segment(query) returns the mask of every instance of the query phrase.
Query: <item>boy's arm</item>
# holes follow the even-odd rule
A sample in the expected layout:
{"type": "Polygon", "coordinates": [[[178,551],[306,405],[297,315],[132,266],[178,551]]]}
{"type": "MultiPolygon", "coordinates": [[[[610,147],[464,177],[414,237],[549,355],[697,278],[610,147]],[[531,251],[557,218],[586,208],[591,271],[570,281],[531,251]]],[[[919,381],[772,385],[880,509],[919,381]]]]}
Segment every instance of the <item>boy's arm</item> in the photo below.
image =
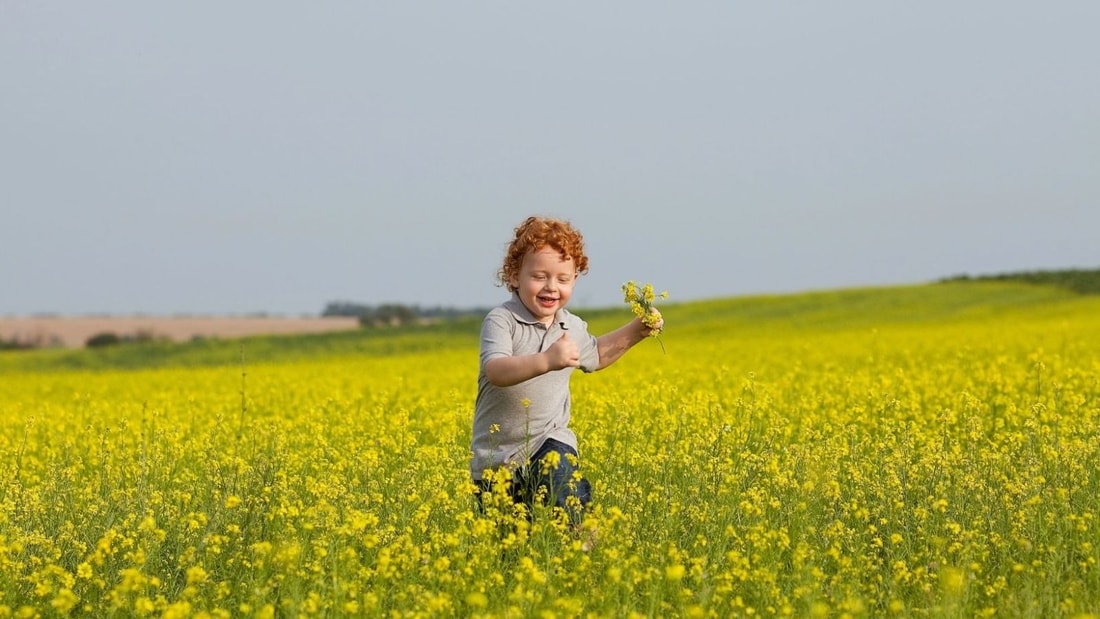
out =
{"type": "MultiPolygon", "coordinates": [[[[630,348],[647,338],[652,330],[639,319],[635,319],[616,330],[598,337],[597,342],[600,363],[597,370],[606,368],[623,356],[630,348]]],[[[662,320],[656,327],[658,331],[663,325],[662,320]]]]}
{"type": "Polygon", "coordinates": [[[484,363],[485,377],[495,386],[504,387],[515,385],[548,372],[569,367],[579,367],[580,361],[579,350],[575,343],[568,338],[568,332],[543,352],[527,355],[494,357],[484,363]]]}

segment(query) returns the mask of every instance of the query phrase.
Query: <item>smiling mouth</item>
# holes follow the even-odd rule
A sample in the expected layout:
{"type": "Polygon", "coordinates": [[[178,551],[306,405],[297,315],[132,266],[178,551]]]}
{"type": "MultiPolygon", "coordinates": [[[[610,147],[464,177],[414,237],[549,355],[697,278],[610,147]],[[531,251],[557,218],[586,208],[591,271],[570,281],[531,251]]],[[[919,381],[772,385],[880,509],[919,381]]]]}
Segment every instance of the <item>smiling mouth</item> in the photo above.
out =
{"type": "Polygon", "coordinates": [[[538,296],[537,299],[541,304],[549,306],[557,303],[558,299],[550,297],[538,296]]]}

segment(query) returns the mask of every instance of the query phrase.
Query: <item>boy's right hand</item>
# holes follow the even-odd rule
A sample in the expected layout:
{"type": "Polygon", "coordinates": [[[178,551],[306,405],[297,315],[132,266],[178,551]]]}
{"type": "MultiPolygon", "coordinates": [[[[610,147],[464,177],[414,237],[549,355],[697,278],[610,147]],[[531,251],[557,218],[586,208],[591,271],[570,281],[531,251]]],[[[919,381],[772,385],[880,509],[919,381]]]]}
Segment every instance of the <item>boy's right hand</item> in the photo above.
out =
{"type": "Polygon", "coordinates": [[[579,350],[575,342],[569,339],[568,333],[566,332],[546,350],[552,369],[556,370],[568,367],[579,367],[580,363],[579,350]]]}

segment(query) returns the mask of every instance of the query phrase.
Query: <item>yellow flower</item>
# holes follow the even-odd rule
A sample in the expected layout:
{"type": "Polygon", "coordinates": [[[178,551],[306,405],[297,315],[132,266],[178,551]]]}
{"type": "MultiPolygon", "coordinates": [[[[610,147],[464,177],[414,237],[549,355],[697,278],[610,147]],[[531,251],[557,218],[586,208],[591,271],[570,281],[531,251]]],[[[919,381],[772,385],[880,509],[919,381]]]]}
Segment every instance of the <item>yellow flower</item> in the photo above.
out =
{"type": "Polygon", "coordinates": [[[57,595],[51,602],[52,607],[62,614],[66,614],[74,608],[79,601],[79,597],[74,592],[67,588],[62,588],[57,595]]]}
{"type": "MultiPolygon", "coordinates": [[[[663,330],[662,313],[653,305],[658,295],[654,291],[652,284],[646,283],[639,289],[638,284],[631,280],[621,285],[624,296],[624,302],[629,305],[634,316],[642,321],[645,326],[649,328],[649,336],[658,337],[663,330]]],[[[668,299],[668,291],[659,293],[660,299],[668,299]]]]}
{"type": "Polygon", "coordinates": [[[204,568],[200,566],[193,566],[187,569],[186,574],[187,583],[190,585],[194,585],[201,584],[207,581],[208,577],[208,574],[204,568]]]}
{"type": "Polygon", "coordinates": [[[134,609],[140,615],[145,615],[153,613],[156,607],[153,601],[148,596],[139,596],[134,602],[134,609]]]}
{"type": "Polygon", "coordinates": [[[483,608],[487,606],[489,600],[485,593],[478,591],[474,591],[467,594],[466,598],[466,602],[469,606],[477,608],[483,608]]]}
{"type": "Polygon", "coordinates": [[[962,594],[961,593],[965,587],[965,574],[961,569],[953,567],[946,567],[941,571],[940,578],[941,584],[945,592],[954,595],[962,594]]]}

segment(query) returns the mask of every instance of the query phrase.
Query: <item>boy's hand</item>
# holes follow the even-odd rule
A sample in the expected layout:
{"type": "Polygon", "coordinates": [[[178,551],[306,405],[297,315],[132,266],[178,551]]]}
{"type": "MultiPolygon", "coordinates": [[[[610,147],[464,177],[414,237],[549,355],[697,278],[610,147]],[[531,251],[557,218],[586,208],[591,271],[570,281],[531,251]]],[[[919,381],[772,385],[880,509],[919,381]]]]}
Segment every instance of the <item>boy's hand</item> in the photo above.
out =
{"type": "Polygon", "coordinates": [[[568,367],[579,367],[580,363],[579,350],[575,342],[570,340],[567,331],[562,337],[551,345],[546,351],[551,365],[552,370],[562,369],[568,367]]]}
{"type": "Polygon", "coordinates": [[[657,321],[649,325],[644,321],[638,320],[642,323],[643,335],[647,337],[660,333],[663,328],[664,322],[663,318],[657,308],[650,308],[650,313],[657,316],[657,321]]]}

